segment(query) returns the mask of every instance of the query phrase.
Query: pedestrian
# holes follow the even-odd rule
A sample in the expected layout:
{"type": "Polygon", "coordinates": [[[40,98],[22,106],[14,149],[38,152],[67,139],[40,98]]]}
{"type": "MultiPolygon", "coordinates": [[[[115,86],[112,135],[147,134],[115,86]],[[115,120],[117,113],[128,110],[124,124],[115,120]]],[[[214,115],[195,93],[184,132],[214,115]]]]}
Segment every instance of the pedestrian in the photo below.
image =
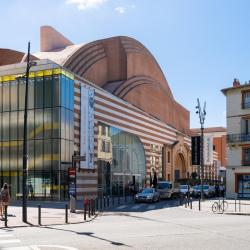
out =
{"type": "Polygon", "coordinates": [[[3,188],[2,187],[0,195],[1,199],[0,197],[1,201],[1,211],[0,213],[3,219],[3,215],[5,212],[5,206],[9,206],[10,201],[10,197],[9,188],[7,183],[4,183],[3,188]]]}
{"type": "Polygon", "coordinates": [[[219,186],[217,182],[215,186],[215,191],[216,197],[219,197],[219,186]]]}
{"type": "Polygon", "coordinates": [[[224,197],[224,187],[222,183],[219,187],[220,193],[221,196],[224,197]]]}

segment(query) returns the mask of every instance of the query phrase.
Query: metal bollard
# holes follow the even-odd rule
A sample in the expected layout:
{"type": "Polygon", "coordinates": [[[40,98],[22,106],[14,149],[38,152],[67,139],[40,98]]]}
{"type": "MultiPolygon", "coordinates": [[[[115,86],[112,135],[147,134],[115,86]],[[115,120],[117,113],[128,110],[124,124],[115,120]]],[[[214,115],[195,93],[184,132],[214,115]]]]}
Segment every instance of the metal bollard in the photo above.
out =
{"type": "Polygon", "coordinates": [[[185,197],[185,208],[187,208],[187,199],[185,197]]]}
{"type": "Polygon", "coordinates": [[[65,222],[67,225],[68,221],[68,204],[65,204],[65,222]]]}
{"type": "Polygon", "coordinates": [[[190,205],[190,201],[189,197],[186,196],[188,203],[188,207],[190,205]]]}
{"type": "Polygon", "coordinates": [[[109,207],[109,195],[107,198],[107,207],[109,207]]]}
{"type": "Polygon", "coordinates": [[[87,209],[87,205],[88,204],[84,203],[84,219],[86,222],[86,217],[87,209]]]}
{"type": "Polygon", "coordinates": [[[199,198],[199,211],[201,211],[201,198],[199,198]]]}
{"type": "Polygon", "coordinates": [[[103,205],[105,209],[106,206],[106,197],[104,195],[103,199],[103,203],[105,203],[103,205]]]}
{"type": "Polygon", "coordinates": [[[190,199],[190,209],[192,209],[192,199],[190,199]]]}
{"type": "Polygon", "coordinates": [[[89,199],[88,201],[88,216],[90,219],[91,215],[91,203],[89,199]]]}
{"type": "Polygon", "coordinates": [[[103,206],[102,202],[102,198],[100,198],[100,210],[104,209],[103,208],[103,207],[102,204],[103,206]]]}
{"type": "Polygon", "coordinates": [[[38,204],[38,225],[41,225],[41,206],[42,205],[38,204]]]}
{"type": "Polygon", "coordinates": [[[96,213],[96,203],[94,198],[93,200],[93,215],[97,214],[96,213]]]}
{"type": "Polygon", "coordinates": [[[237,206],[237,201],[235,196],[235,212],[237,211],[237,207],[236,204],[237,206]]]}
{"type": "Polygon", "coordinates": [[[241,208],[240,197],[239,200],[239,212],[241,212],[241,208]]]}
{"type": "Polygon", "coordinates": [[[95,199],[96,203],[96,209],[94,210],[98,211],[98,197],[95,199]]]}
{"type": "Polygon", "coordinates": [[[5,227],[8,227],[7,222],[8,218],[7,220],[8,215],[7,210],[7,205],[5,205],[4,208],[5,208],[4,212],[5,216],[4,221],[5,219],[5,227]]]}

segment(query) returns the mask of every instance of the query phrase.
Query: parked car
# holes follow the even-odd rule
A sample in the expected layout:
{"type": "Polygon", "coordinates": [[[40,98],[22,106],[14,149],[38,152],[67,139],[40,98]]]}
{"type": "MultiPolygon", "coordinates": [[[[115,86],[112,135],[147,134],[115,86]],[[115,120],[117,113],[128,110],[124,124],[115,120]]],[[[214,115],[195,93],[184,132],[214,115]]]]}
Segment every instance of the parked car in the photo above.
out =
{"type": "Polygon", "coordinates": [[[164,199],[169,198],[175,197],[179,196],[180,188],[179,190],[179,185],[178,183],[174,183],[167,181],[159,181],[156,188],[160,195],[160,198],[164,199]]]}
{"type": "MultiPolygon", "coordinates": [[[[208,197],[212,197],[214,194],[214,192],[212,188],[208,185],[203,185],[203,188],[204,196],[208,198],[208,197]]],[[[193,196],[196,197],[196,198],[201,196],[201,185],[197,186],[194,186],[193,189],[193,196]]]]}
{"type": "Polygon", "coordinates": [[[135,202],[155,202],[160,200],[160,195],[155,188],[145,188],[140,191],[140,192],[135,195],[135,202]]]}
{"type": "Polygon", "coordinates": [[[187,187],[189,186],[187,185],[180,185],[180,195],[183,196],[187,196],[188,195],[188,191],[190,192],[190,196],[193,192],[193,190],[192,186],[187,187]]]}

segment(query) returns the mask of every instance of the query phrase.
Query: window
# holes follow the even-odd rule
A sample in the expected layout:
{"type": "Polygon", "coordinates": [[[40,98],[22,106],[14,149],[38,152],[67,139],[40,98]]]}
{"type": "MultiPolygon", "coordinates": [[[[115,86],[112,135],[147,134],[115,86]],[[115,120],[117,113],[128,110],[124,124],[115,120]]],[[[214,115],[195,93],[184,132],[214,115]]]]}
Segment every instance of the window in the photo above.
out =
{"type": "Polygon", "coordinates": [[[52,81],[52,77],[46,77],[48,76],[44,77],[44,105],[45,109],[47,107],[52,107],[52,85],[53,87],[52,81]]]}
{"type": "Polygon", "coordinates": [[[171,160],[170,157],[170,152],[168,150],[168,162],[169,164],[171,160]]]}
{"type": "Polygon", "coordinates": [[[243,151],[243,165],[246,166],[246,165],[250,165],[250,148],[244,148],[243,151]]]}
{"type": "Polygon", "coordinates": [[[216,149],[216,146],[214,144],[213,146],[213,151],[217,150],[216,149]]]}
{"type": "Polygon", "coordinates": [[[243,99],[242,107],[243,109],[250,108],[250,91],[246,91],[248,92],[243,92],[242,95],[242,101],[243,99]]]}
{"type": "Polygon", "coordinates": [[[43,108],[43,77],[38,77],[37,79],[36,77],[35,88],[35,108],[43,108]]]}

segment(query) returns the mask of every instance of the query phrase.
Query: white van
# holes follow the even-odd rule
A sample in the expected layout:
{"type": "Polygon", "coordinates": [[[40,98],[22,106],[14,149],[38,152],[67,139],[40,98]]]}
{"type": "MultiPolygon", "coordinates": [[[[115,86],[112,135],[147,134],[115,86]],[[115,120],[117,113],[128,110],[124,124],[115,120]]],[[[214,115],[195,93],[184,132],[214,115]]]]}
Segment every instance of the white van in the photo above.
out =
{"type": "Polygon", "coordinates": [[[179,188],[179,184],[177,183],[173,183],[169,181],[159,181],[156,188],[160,195],[160,198],[164,199],[169,198],[175,197],[179,196],[180,189],[179,188]]]}

